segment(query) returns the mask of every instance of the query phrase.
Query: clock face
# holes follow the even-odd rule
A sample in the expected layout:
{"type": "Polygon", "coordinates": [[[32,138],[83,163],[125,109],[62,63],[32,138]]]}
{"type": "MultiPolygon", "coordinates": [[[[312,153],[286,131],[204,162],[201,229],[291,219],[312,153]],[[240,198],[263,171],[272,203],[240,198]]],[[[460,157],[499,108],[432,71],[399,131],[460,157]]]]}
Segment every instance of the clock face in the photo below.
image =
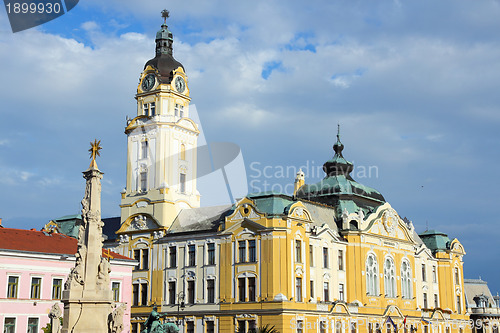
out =
{"type": "Polygon", "coordinates": [[[177,76],[175,80],[175,86],[176,90],[180,93],[184,92],[186,85],[184,80],[181,76],[177,76]]]}
{"type": "Polygon", "coordinates": [[[142,82],[142,88],[144,91],[148,91],[152,89],[155,83],[156,79],[155,80],[155,75],[150,73],[151,74],[146,75],[142,82]]]}

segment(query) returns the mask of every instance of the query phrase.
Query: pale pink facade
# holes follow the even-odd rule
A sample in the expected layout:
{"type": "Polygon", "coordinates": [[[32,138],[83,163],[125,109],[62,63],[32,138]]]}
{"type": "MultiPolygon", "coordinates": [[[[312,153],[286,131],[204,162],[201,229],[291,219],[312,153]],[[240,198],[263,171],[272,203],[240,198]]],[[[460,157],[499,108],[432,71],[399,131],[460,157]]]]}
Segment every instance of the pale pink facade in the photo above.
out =
{"type": "MultiPolygon", "coordinates": [[[[46,326],[49,321],[48,313],[55,302],[59,304],[62,313],[63,305],[58,298],[58,284],[62,281],[61,293],[68,274],[74,265],[74,255],[39,253],[11,250],[0,250],[0,332],[42,332],[41,328],[46,326]],[[8,298],[10,276],[10,292],[14,289],[13,282],[17,280],[17,291],[14,298],[8,298]],[[40,285],[39,295],[34,291],[35,295],[32,295],[32,282],[40,285]],[[5,330],[5,325],[12,324],[15,319],[15,330],[5,330]],[[28,322],[31,317],[32,330],[28,330],[28,322]],[[37,321],[37,328],[33,327],[37,321]]],[[[130,312],[132,292],[132,271],[135,261],[123,259],[111,259],[110,287],[114,286],[118,291],[118,303],[126,303],[126,311],[123,319],[124,325],[124,332],[130,332],[130,312]]]]}

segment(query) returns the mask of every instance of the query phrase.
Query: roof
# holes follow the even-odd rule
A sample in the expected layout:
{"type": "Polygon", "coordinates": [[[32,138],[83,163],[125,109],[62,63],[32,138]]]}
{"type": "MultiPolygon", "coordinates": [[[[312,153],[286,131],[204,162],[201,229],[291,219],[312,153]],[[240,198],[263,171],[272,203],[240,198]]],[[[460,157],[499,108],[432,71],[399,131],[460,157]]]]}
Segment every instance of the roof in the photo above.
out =
{"type": "Polygon", "coordinates": [[[450,242],[448,235],[442,232],[435,230],[428,230],[418,235],[427,247],[433,252],[447,250],[449,246],[450,242]]]}
{"type": "MultiPolygon", "coordinates": [[[[78,238],[79,229],[82,219],[81,214],[75,214],[73,215],[68,215],[52,220],[53,222],[57,224],[58,232],[74,238],[78,238]]],[[[120,228],[121,222],[120,217],[112,217],[108,218],[103,218],[102,221],[104,225],[102,230],[105,240],[115,240],[117,237],[115,233],[120,228]]]]}
{"type": "Polygon", "coordinates": [[[270,215],[281,215],[286,214],[288,209],[295,201],[289,196],[278,192],[268,191],[267,192],[253,193],[248,195],[247,197],[255,202],[258,211],[270,215]]]}
{"type": "MultiPolygon", "coordinates": [[[[58,254],[74,255],[77,251],[78,241],[76,239],[60,233],[49,233],[41,231],[7,228],[2,228],[0,231],[0,250],[9,250],[35,253],[58,254]]],[[[103,250],[103,257],[114,259],[119,259],[132,260],[132,259],[114,252],[106,250],[103,250]]]]}
{"type": "Polygon", "coordinates": [[[478,297],[485,297],[487,300],[487,307],[492,307],[496,306],[494,301],[493,296],[486,282],[479,278],[480,279],[464,279],[464,289],[466,298],[467,308],[474,308],[478,307],[478,303],[476,301],[478,297]]]}
{"type": "Polygon", "coordinates": [[[166,233],[170,234],[175,233],[197,232],[210,231],[216,231],[221,222],[223,222],[226,216],[232,212],[232,205],[223,205],[219,206],[215,206],[195,208],[185,209],[181,210],[166,233]]]}

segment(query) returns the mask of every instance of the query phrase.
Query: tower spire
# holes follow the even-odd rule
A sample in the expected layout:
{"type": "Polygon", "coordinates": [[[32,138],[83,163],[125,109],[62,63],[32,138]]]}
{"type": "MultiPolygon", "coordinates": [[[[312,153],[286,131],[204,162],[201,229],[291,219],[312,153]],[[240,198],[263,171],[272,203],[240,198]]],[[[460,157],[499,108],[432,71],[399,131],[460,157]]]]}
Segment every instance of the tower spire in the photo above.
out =
{"type": "Polygon", "coordinates": [[[161,13],[161,15],[164,20],[163,24],[161,25],[161,29],[157,32],[156,37],[156,56],[167,54],[173,56],[173,37],[172,33],[168,29],[168,25],[167,27],[166,20],[170,14],[168,10],[164,9],[161,13]]]}

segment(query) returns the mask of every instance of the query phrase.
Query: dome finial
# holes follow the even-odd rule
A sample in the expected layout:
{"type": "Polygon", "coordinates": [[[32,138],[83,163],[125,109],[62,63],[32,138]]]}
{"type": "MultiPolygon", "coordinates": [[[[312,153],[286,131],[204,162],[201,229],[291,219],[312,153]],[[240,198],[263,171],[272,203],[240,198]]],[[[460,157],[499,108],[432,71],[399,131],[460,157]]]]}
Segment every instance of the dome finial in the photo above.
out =
{"type": "Polygon", "coordinates": [[[340,140],[340,123],[338,123],[337,140],[338,141],[334,144],[333,149],[337,155],[342,156],[342,151],[344,148],[344,146],[340,140]]]}
{"type": "Polygon", "coordinates": [[[162,10],[161,15],[164,20],[164,24],[166,24],[166,20],[169,16],[169,11],[167,9],[163,9],[165,10],[162,10]]]}

